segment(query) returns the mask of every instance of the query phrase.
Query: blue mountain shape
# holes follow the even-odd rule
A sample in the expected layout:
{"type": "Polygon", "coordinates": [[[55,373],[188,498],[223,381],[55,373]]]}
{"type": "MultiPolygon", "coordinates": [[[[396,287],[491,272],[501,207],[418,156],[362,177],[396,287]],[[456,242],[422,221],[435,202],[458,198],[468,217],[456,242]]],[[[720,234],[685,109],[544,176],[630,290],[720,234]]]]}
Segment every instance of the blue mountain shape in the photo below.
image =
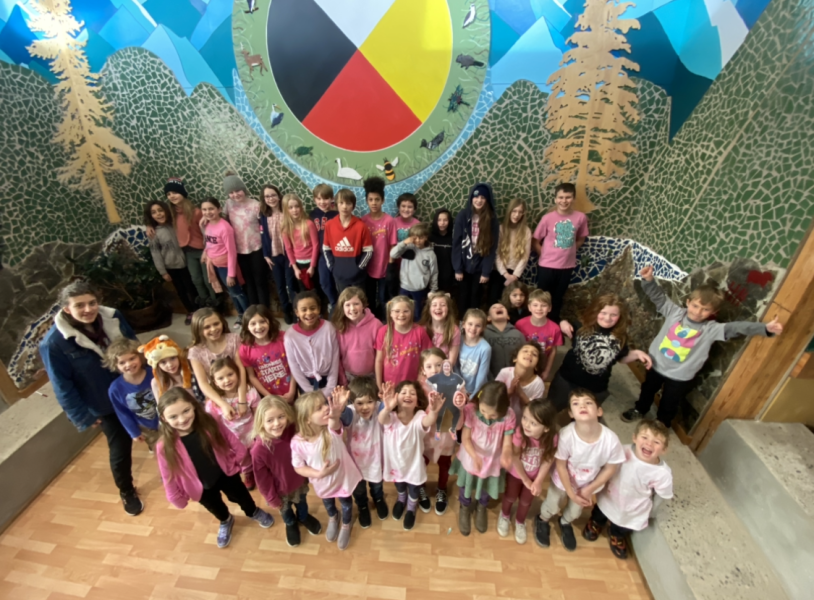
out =
{"type": "Polygon", "coordinates": [[[182,87],[188,95],[191,94],[193,88],[184,71],[179,54],[172,41],[167,30],[163,25],[159,25],[144,44],[141,47],[152,52],[158,56],[174,74],[182,87]]]}
{"type": "Polygon", "coordinates": [[[151,33],[156,28],[157,24],[149,20],[144,13],[135,0],[117,0],[121,3],[120,10],[126,10],[139,24],[142,28],[151,33]]]}
{"type": "Polygon", "coordinates": [[[109,19],[103,28],[99,31],[99,35],[104,39],[116,50],[131,46],[141,46],[148,38],[155,28],[145,29],[133,16],[130,11],[122,6],[113,17],[109,19]]]}
{"type": "Polygon", "coordinates": [[[673,48],[688,70],[709,79],[714,79],[722,69],[720,43],[717,27],[712,26],[704,0],[677,0],[658,8],[653,12],[661,24],[673,48]]]}
{"type": "Polygon", "coordinates": [[[748,29],[751,29],[768,4],[770,0],[738,0],[735,4],[735,8],[742,18],[748,29]]]}
{"type": "Polygon", "coordinates": [[[190,37],[201,18],[201,14],[186,0],[169,1],[167,0],[148,0],[141,5],[152,17],[158,24],[163,25],[168,29],[172,31],[178,36],[188,38],[190,37]]]}
{"type": "Polygon", "coordinates": [[[493,5],[492,12],[498,14],[503,21],[507,24],[519,35],[524,34],[538,20],[530,4],[529,0],[494,0],[493,5]]]}
{"type": "Polygon", "coordinates": [[[533,82],[544,92],[550,91],[547,80],[558,69],[562,56],[562,52],[557,46],[551,36],[546,19],[540,19],[531,27],[491,69],[492,84],[496,99],[500,96],[507,87],[516,81],[521,79],[533,82]]]}
{"type": "Polygon", "coordinates": [[[235,97],[233,77],[233,71],[237,69],[234,51],[232,47],[232,36],[231,19],[226,19],[210,37],[206,44],[200,50],[200,54],[216,75],[221,85],[222,94],[225,89],[225,95],[230,102],[234,103],[235,97]]]}
{"type": "Polygon", "coordinates": [[[519,35],[500,18],[496,13],[491,12],[491,35],[490,54],[489,61],[492,66],[500,60],[519,39],[519,35]]]}
{"type": "Polygon", "coordinates": [[[203,16],[207,9],[207,4],[201,0],[190,0],[190,4],[203,16]]]}
{"type": "Polygon", "coordinates": [[[173,72],[181,85],[189,96],[198,84],[205,82],[217,87],[223,87],[215,74],[201,55],[186,38],[181,38],[161,24],[142,47],[156,54],[173,72]]]}
{"type": "Polygon", "coordinates": [[[113,54],[115,50],[103,37],[91,29],[86,29],[88,37],[86,45],[84,49],[91,72],[98,73],[104,66],[109,56],[113,54]]]}
{"type": "Polygon", "coordinates": [[[224,20],[229,19],[232,13],[232,0],[211,0],[203,15],[190,38],[192,45],[199,50],[207,43],[211,36],[224,21],[224,20]]]}
{"type": "Polygon", "coordinates": [[[16,5],[11,11],[7,21],[0,31],[0,49],[11,63],[28,65],[39,64],[42,68],[42,72],[52,84],[57,82],[57,78],[51,73],[48,62],[31,56],[26,48],[34,41],[39,39],[28,27],[20,7],[16,5]]]}
{"type": "Polygon", "coordinates": [[[571,16],[553,0],[538,0],[533,4],[534,12],[540,18],[546,18],[550,25],[549,29],[554,29],[558,32],[565,28],[571,19],[571,16]]]}
{"type": "Polygon", "coordinates": [[[75,19],[79,22],[84,21],[86,27],[91,30],[97,33],[104,27],[107,22],[117,11],[116,7],[108,0],[72,0],[71,5],[72,13],[75,19]]]}

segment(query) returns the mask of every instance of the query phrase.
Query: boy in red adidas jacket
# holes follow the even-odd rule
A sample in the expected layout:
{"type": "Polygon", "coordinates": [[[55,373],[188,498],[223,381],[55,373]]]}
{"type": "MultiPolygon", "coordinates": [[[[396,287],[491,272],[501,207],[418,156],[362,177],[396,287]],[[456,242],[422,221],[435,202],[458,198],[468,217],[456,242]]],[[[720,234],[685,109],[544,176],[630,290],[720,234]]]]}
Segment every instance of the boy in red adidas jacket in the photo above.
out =
{"type": "Polygon", "coordinates": [[[364,222],[353,214],[356,204],[355,194],[350,189],[341,189],[336,195],[336,202],[339,215],[331,220],[325,225],[323,251],[327,265],[332,272],[339,294],[348,286],[356,286],[364,289],[366,278],[366,268],[373,255],[373,242],[368,229],[364,222]]]}

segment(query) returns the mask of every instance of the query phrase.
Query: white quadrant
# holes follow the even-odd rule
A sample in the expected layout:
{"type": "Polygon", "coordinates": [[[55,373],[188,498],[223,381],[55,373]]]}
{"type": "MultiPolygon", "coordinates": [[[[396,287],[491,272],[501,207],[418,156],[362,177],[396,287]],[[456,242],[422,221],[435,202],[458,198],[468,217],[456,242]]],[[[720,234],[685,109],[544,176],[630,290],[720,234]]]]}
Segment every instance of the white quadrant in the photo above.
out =
{"type": "Polygon", "coordinates": [[[315,0],[318,5],[352,42],[359,48],[389,9],[395,0],[315,0]]]}

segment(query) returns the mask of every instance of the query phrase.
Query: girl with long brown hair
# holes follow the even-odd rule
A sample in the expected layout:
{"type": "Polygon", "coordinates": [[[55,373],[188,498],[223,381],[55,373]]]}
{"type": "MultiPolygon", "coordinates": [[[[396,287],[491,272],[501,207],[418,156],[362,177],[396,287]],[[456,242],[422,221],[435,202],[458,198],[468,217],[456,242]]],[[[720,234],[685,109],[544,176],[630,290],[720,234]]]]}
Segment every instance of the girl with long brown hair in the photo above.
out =
{"type": "Polygon", "coordinates": [[[505,288],[511,284],[521,279],[528,263],[530,255],[532,239],[532,233],[527,223],[527,215],[528,209],[524,200],[514,199],[509,204],[503,222],[500,226],[499,240],[495,263],[495,268],[490,279],[490,305],[499,302],[505,288]]]}
{"type": "Polygon", "coordinates": [[[286,252],[297,282],[297,292],[313,289],[312,277],[314,278],[321,249],[318,232],[315,224],[306,215],[302,200],[296,194],[290,193],[283,196],[283,217],[281,230],[286,252]]]}

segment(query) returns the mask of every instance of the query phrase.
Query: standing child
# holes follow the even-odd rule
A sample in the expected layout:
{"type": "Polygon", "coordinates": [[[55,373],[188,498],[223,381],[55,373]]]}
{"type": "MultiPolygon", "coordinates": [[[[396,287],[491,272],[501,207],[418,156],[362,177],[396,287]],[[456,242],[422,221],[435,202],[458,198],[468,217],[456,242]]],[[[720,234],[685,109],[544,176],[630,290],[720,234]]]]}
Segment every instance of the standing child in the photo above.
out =
{"type": "Polygon", "coordinates": [[[264,201],[261,207],[260,222],[262,249],[264,259],[272,273],[286,323],[290,325],[294,322],[293,312],[290,298],[297,290],[294,272],[287,256],[284,242],[282,236],[283,213],[282,206],[282,196],[278,187],[268,183],[263,188],[263,195],[264,201]]]}
{"type": "Polygon", "coordinates": [[[456,365],[460,351],[461,339],[461,331],[457,324],[457,314],[455,305],[449,294],[438,291],[430,293],[420,322],[421,326],[425,328],[433,346],[440,349],[446,356],[452,365],[456,365]]]}
{"type": "Polygon", "coordinates": [[[533,400],[543,398],[545,391],[545,386],[543,380],[540,376],[543,368],[543,353],[539,345],[533,341],[524,343],[514,354],[512,360],[515,366],[502,369],[495,379],[504,383],[507,387],[511,405],[517,421],[521,420],[526,406],[533,400]]]}
{"type": "Polygon", "coordinates": [[[440,290],[454,296],[455,274],[452,265],[452,216],[449,210],[445,208],[440,208],[434,213],[430,238],[430,242],[436,255],[438,267],[438,285],[440,290]]]}
{"type": "Polygon", "coordinates": [[[511,410],[506,386],[501,382],[488,382],[464,408],[464,426],[461,446],[450,470],[451,474],[456,475],[459,488],[459,500],[461,504],[459,515],[459,528],[464,537],[471,533],[471,501],[477,499],[475,526],[480,533],[485,533],[488,526],[487,506],[489,498],[497,500],[505,488],[505,472],[501,470],[511,467],[512,447],[511,436],[514,432],[516,423],[514,414],[511,410]]]}
{"type": "Polygon", "coordinates": [[[344,408],[342,400],[347,397],[342,388],[337,388],[335,395],[327,398],[318,392],[308,392],[298,399],[295,406],[297,415],[297,433],[291,442],[292,465],[297,473],[309,479],[317,496],[321,498],[329,516],[326,538],[330,543],[336,541],[340,550],[346,549],[350,540],[352,524],[353,492],[363,478],[342,440],[342,426],[340,418],[344,408]],[[335,501],[339,497],[342,512],[341,529],[335,501]]]}
{"type": "Polygon", "coordinates": [[[660,458],[668,449],[669,429],[659,421],[643,420],[638,423],[633,436],[633,444],[624,446],[625,461],[603,491],[597,495],[597,501],[590,518],[583,531],[583,537],[589,541],[595,541],[606,524],[610,521],[610,549],[617,558],[627,559],[626,535],[632,531],[641,531],[647,527],[649,518],[659,505],[654,501],[670,500],[673,496],[671,468],[660,458]]]}
{"type": "Polygon", "coordinates": [[[568,287],[573,270],[576,265],[576,254],[588,235],[588,224],[586,215],[571,208],[576,195],[576,187],[570,183],[561,183],[555,189],[555,209],[543,216],[534,233],[533,249],[539,255],[538,268],[538,288],[550,292],[552,299],[551,313],[554,321],[559,322],[563,299],[568,287]]]}
{"type": "MultiPolygon", "coordinates": [[[[302,202],[296,194],[286,194],[283,199],[283,214],[282,235],[286,252],[296,280],[298,293],[315,288],[314,276],[317,272],[317,262],[320,251],[319,236],[314,222],[305,218],[305,214],[302,202]]],[[[328,284],[323,280],[323,286],[328,284]]]]}
{"type": "MultiPolygon", "coordinates": [[[[414,194],[407,192],[400,195],[397,199],[397,206],[398,214],[395,218],[397,233],[397,242],[402,241],[408,237],[410,228],[420,222],[415,216],[417,209],[417,199],[414,194]]],[[[398,295],[399,281],[399,269],[401,261],[396,259],[388,269],[388,281],[389,297],[391,298],[398,295]]]]}
{"type": "Polygon", "coordinates": [[[248,457],[245,446],[221,423],[205,412],[200,404],[183,388],[173,388],[160,398],[158,408],[161,437],[156,450],[159,469],[168,499],[177,508],[184,509],[190,500],[199,502],[220,521],[217,539],[218,548],[226,548],[231,540],[234,518],[222,500],[221,493],[225,494],[229,500],[238,504],[247,516],[256,521],[264,528],[270,528],[274,522],[272,516],[258,507],[238,474],[248,457]]]}
{"type": "Polygon", "coordinates": [[[535,524],[535,542],[542,547],[548,547],[550,543],[550,519],[560,511],[561,501],[567,496],[568,501],[559,521],[563,546],[569,551],[576,550],[576,540],[571,523],[581,515],[583,508],[591,507],[593,495],[601,490],[625,460],[625,455],[617,435],[599,422],[602,412],[593,395],[586,390],[577,389],[571,392],[569,400],[569,415],[574,421],[560,431],[556,454],[556,469],[552,474],[552,482],[535,524]]]}
{"type": "Polygon", "coordinates": [[[318,233],[318,273],[321,284],[320,290],[327,300],[328,312],[332,312],[337,300],[337,294],[331,273],[327,265],[322,249],[324,241],[324,231],[328,221],[339,215],[333,206],[334,193],[331,186],[325,183],[316,185],[313,191],[313,198],[315,206],[309,213],[309,218],[314,224],[318,233]]]}
{"type": "Polygon", "coordinates": [[[197,400],[203,403],[205,399],[190,364],[183,349],[175,342],[166,335],[161,335],[138,348],[153,371],[153,376],[151,380],[151,389],[156,402],[165,392],[174,387],[182,387],[192,394],[197,400]]]}
{"type": "Polygon", "coordinates": [[[532,235],[526,219],[527,207],[525,202],[515,198],[509,204],[504,221],[500,226],[499,241],[495,264],[496,272],[492,272],[490,279],[490,305],[498,302],[507,286],[521,279],[526,268],[530,256],[532,235]]]}
{"type": "Polygon", "coordinates": [[[340,379],[349,382],[358,377],[375,377],[375,361],[376,357],[375,344],[377,334],[382,325],[367,306],[367,297],[360,287],[347,287],[340,295],[332,316],[331,321],[336,331],[341,361],[340,379]]]}
{"type": "Polygon", "coordinates": [[[382,211],[385,192],[385,181],[380,177],[370,177],[364,181],[364,186],[369,212],[361,218],[367,227],[372,239],[373,249],[373,255],[367,267],[367,296],[371,305],[371,311],[379,318],[384,318],[386,299],[386,278],[388,265],[391,261],[390,254],[391,248],[396,245],[397,241],[396,223],[394,218],[382,211]]]}
{"type": "Polygon", "coordinates": [[[476,394],[488,379],[492,350],[490,345],[483,337],[483,332],[486,326],[487,319],[485,314],[479,309],[469,309],[464,316],[462,323],[464,338],[462,343],[456,371],[463,377],[466,383],[467,393],[476,394]]]}
{"type": "Polygon", "coordinates": [[[757,335],[770,336],[782,334],[783,328],[776,317],[768,324],[745,322],[719,323],[710,319],[723,301],[722,294],[710,285],[702,285],[692,291],[683,308],[672,302],[655,281],[652,265],[640,270],[643,281],[642,288],[666,320],[650,346],[649,353],[653,361],[653,368],[649,370],[641,388],[640,396],[635,406],[622,414],[622,421],[630,422],[643,418],[651,408],[656,392],[664,388],[657,415],[657,419],[669,427],[677,413],[681,402],[693,387],[693,380],[708,358],[710,348],[714,342],[727,340],[740,335],[757,335]]]}
{"type": "Polygon", "coordinates": [[[423,457],[425,437],[435,423],[438,413],[444,402],[443,395],[433,391],[428,400],[420,384],[410,381],[402,381],[393,389],[392,384],[385,384],[382,395],[386,406],[377,417],[383,428],[384,480],[395,483],[398,496],[392,512],[393,518],[398,521],[404,515],[403,530],[411,530],[415,524],[416,515],[415,511],[419,501],[419,489],[427,480],[426,467],[423,457]],[[395,410],[396,416],[391,415],[395,410]]]}
{"type": "Polygon", "coordinates": [[[519,320],[529,316],[528,304],[529,292],[528,287],[521,281],[515,281],[505,287],[501,298],[501,302],[507,309],[509,317],[510,323],[515,326],[519,320]]]}
{"type": "Polygon", "coordinates": [[[121,424],[133,440],[145,441],[151,453],[158,438],[158,416],[156,408],[156,401],[151,388],[152,370],[145,365],[144,357],[138,352],[139,342],[122,337],[111,342],[106,351],[105,365],[112,371],[118,371],[121,375],[109,386],[109,398],[121,424]]]}
{"type": "Polygon", "coordinates": [[[333,275],[338,293],[348,286],[355,286],[365,288],[367,275],[366,269],[373,255],[373,243],[369,230],[363,221],[352,214],[356,206],[356,196],[351,190],[344,188],[337,193],[337,207],[340,214],[326,224],[322,249],[327,266],[333,275]]]}
{"type": "Polygon", "coordinates": [[[515,539],[518,544],[525,544],[527,537],[525,520],[533,499],[541,494],[543,484],[553,462],[557,444],[557,411],[548,400],[535,399],[525,407],[521,420],[512,437],[513,450],[512,457],[512,464],[507,475],[506,488],[501,512],[497,525],[497,531],[502,538],[508,536],[512,506],[517,501],[518,505],[515,517],[515,539]]]}
{"type": "Polygon", "coordinates": [[[280,330],[279,324],[268,308],[262,305],[254,305],[249,308],[244,315],[241,332],[241,343],[238,353],[240,360],[246,370],[248,382],[263,397],[270,395],[280,396],[290,404],[293,404],[296,394],[296,386],[292,379],[284,344],[285,332],[280,330]]]}
{"type": "Polygon", "coordinates": [[[379,329],[376,340],[376,361],[375,368],[377,385],[381,391],[384,382],[394,383],[417,379],[420,365],[420,355],[423,350],[430,348],[432,344],[424,328],[414,322],[413,317],[414,312],[413,301],[404,296],[396,296],[388,303],[386,324],[379,329]]]}
{"type": "Polygon", "coordinates": [[[330,397],[337,384],[340,364],[339,349],[335,331],[331,323],[322,319],[320,299],[315,291],[299,293],[294,302],[294,309],[299,321],[287,331],[284,342],[290,370],[302,393],[321,390],[325,397],[330,397]]]}
{"type": "Polygon", "coordinates": [[[484,332],[484,338],[490,345],[492,349],[490,364],[490,377],[494,379],[502,369],[512,366],[515,353],[525,341],[525,337],[510,323],[507,309],[503,304],[497,303],[490,307],[488,315],[488,324],[484,332]]]}
{"type": "Polygon", "coordinates": [[[400,275],[400,294],[412,299],[415,305],[414,319],[418,321],[421,317],[423,306],[429,292],[435,292],[438,288],[438,270],[437,261],[434,251],[428,246],[429,234],[429,227],[425,224],[419,223],[410,228],[408,237],[398,243],[390,252],[390,257],[395,260],[401,258],[400,275]]]}
{"type": "Polygon", "coordinates": [[[306,498],[309,488],[307,480],[296,472],[292,464],[291,442],[296,432],[296,417],[293,409],[287,401],[278,396],[267,396],[261,400],[255,413],[253,428],[254,442],[250,451],[253,470],[260,494],[272,508],[279,509],[286,528],[286,539],[288,546],[295,547],[300,545],[300,533],[298,524],[302,524],[311,535],[318,535],[321,531],[321,525],[317,519],[310,515],[306,498]]]}
{"type": "Polygon", "coordinates": [[[531,292],[529,296],[529,307],[530,315],[518,321],[516,327],[525,337],[526,341],[536,341],[541,347],[544,354],[544,367],[541,375],[544,381],[547,381],[556,355],[556,347],[563,345],[562,333],[558,324],[547,317],[551,309],[551,295],[547,292],[538,289],[531,292]]]}

